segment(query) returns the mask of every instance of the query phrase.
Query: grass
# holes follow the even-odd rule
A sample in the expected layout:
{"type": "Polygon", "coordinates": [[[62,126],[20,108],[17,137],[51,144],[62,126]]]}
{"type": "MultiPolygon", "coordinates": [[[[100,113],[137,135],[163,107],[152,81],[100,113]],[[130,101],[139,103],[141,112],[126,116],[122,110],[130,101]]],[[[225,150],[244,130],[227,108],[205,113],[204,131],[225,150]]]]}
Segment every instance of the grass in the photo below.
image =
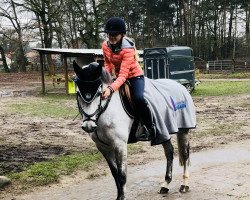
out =
{"type": "Polygon", "coordinates": [[[196,133],[196,137],[200,138],[208,136],[219,136],[228,135],[237,132],[237,130],[239,130],[244,126],[246,126],[246,123],[242,122],[236,123],[237,122],[229,124],[228,123],[220,124],[217,125],[209,128],[205,130],[201,131],[197,134],[196,133]]]}
{"type": "Polygon", "coordinates": [[[205,81],[201,83],[197,86],[196,87],[192,94],[194,96],[214,96],[231,95],[242,94],[246,93],[250,93],[250,81],[233,81],[227,80],[229,81],[205,81]]]}
{"type": "Polygon", "coordinates": [[[128,144],[128,153],[129,155],[138,154],[145,152],[144,148],[143,150],[143,145],[142,145],[138,143],[134,144],[128,144]]]}
{"type": "Polygon", "coordinates": [[[4,144],[5,140],[4,139],[0,137],[0,145],[4,144]]]}
{"type": "MultiPolygon", "coordinates": [[[[79,170],[89,171],[92,168],[97,165],[100,160],[103,160],[103,156],[98,151],[93,151],[88,153],[80,154],[67,155],[54,158],[50,160],[41,162],[35,163],[26,167],[22,172],[19,172],[7,174],[8,177],[11,178],[12,182],[20,186],[22,190],[26,190],[33,187],[37,186],[41,186],[51,184],[59,181],[61,177],[65,175],[69,175],[79,170]]],[[[128,145],[128,152],[130,155],[140,153],[143,151],[143,146],[139,144],[135,144],[131,145],[128,145]]],[[[101,174],[95,172],[91,172],[87,177],[88,179],[92,179],[106,174],[106,172],[102,172],[101,174]]]]}
{"type": "Polygon", "coordinates": [[[199,78],[204,79],[233,79],[231,78],[241,79],[250,78],[250,72],[237,72],[233,73],[214,73],[210,74],[206,73],[199,73],[199,78]]]}
{"type": "Polygon", "coordinates": [[[53,94],[48,93],[44,95],[42,95],[42,94],[38,96],[49,100],[59,100],[57,99],[64,100],[75,100],[75,95],[60,94],[52,93],[53,94]]]}
{"type": "MultiPolygon", "coordinates": [[[[102,160],[103,156],[98,152],[94,151],[89,153],[69,155],[57,157],[47,161],[41,162],[36,163],[29,166],[21,172],[13,173],[8,174],[7,176],[12,179],[15,183],[22,186],[20,187],[24,190],[36,186],[40,186],[47,185],[53,183],[58,182],[61,177],[65,175],[69,175],[73,173],[78,170],[83,170],[88,171],[98,163],[98,161],[102,160]]],[[[128,145],[128,152],[130,155],[139,153],[143,151],[143,146],[139,144],[135,144],[131,145],[128,145]]],[[[92,179],[102,175],[105,175],[106,173],[99,174],[95,173],[90,173],[87,178],[92,179]]]]}
{"type": "Polygon", "coordinates": [[[99,161],[102,159],[102,154],[95,152],[89,152],[91,153],[79,154],[69,155],[63,156],[49,160],[50,161],[36,163],[28,167],[23,171],[19,173],[13,173],[9,174],[9,177],[20,185],[24,188],[29,188],[33,186],[39,186],[46,185],[51,183],[58,182],[59,178],[64,175],[68,175],[80,169],[83,170],[88,170],[92,167],[99,161]]]}
{"type": "MultiPolygon", "coordinates": [[[[73,118],[77,115],[78,111],[75,98],[75,95],[58,94],[45,94],[47,95],[42,95],[32,98],[28,98],[24,100],[26,101],[17,102],[9,104],[7,109],[11,113],[18,113],[24,115],[28,115],[40,117],[65,118],[73,118]]],[[[217,81],[204,81],[199,84],[195,89],[192,94],[194,96],[212,96],[233,95],[246,93],[250,93],[250,81],[232,81],[228,80],[222,81],[217,81]]]]}
{"type": "Polygon", "coordinates": [[[33,98],[28,98],[21,102],[16,102],[8,105],[8,111],[11,113],[18,113],[24,115],[28,115],[40,117],[68,118],[72,118],[76,116],[78,112],[75,97],[73,96],[61,94],[49,94],[51,95],[40,96],[33,98]]]}

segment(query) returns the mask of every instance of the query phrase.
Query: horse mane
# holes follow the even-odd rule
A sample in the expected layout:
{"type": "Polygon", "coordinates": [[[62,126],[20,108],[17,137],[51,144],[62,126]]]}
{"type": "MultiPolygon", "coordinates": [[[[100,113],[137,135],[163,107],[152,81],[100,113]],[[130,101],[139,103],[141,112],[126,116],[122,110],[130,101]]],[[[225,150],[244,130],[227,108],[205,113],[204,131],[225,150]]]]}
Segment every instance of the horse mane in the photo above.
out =
{"type": "Polygon", "coordinates": [[[112,78],[109,72],[104,68],[102,68],[101,79],[102,82],[109,85],[112,83],[112,78]]]}

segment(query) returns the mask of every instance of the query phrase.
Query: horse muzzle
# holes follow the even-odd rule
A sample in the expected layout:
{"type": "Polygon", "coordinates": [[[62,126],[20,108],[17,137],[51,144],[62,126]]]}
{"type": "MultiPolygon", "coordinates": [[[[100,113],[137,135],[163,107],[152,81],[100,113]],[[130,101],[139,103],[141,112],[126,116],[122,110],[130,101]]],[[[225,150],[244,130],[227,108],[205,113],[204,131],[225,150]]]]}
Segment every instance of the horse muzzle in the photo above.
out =
{"type": "Polygon", "coordinates": [[[94,132],[97,128],[97,124],[95,122],[91,121],[87,121],[83,122],[83,123],[81,127],[85,132],[89,133],[94,132]]]}

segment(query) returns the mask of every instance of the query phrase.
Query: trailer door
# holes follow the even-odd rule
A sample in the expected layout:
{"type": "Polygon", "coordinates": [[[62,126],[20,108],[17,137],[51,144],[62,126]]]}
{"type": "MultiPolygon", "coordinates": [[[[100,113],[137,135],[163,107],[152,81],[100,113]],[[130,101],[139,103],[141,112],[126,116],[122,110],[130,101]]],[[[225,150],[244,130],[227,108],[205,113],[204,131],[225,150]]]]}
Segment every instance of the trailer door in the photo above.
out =
{"type": "Polygon", "coordinates": [[[149,49],[145,49],[144,52],[144,70],[145,76],[152,79],[167,78],[168,78],[168,70],[167,66],[168,66],[166,57],[167,53],[166,48],[153,48],[149,49]]]}
{"type": "Polygon", "coordinates": [[[168,72],[166,60],[165,58],[146,58],[144,62],[145,62],[144,68],[145,66],[144,72],[145,70],[145,74],[148,78],[155,79],[164,78],[168,78],[168,72]]]}

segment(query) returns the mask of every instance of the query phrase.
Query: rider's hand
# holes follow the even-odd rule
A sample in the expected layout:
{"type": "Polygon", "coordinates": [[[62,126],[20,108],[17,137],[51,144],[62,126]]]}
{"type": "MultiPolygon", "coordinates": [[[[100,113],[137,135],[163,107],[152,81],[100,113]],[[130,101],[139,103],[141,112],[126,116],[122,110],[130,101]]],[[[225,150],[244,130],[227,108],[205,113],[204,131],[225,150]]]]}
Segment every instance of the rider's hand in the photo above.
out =
{"type": "Polygon", "coordinates": [[[102,95],[102,99],[104,99],[108,98],[111,94],[111,90],[108,86],[103,92],[102,95]]]}

